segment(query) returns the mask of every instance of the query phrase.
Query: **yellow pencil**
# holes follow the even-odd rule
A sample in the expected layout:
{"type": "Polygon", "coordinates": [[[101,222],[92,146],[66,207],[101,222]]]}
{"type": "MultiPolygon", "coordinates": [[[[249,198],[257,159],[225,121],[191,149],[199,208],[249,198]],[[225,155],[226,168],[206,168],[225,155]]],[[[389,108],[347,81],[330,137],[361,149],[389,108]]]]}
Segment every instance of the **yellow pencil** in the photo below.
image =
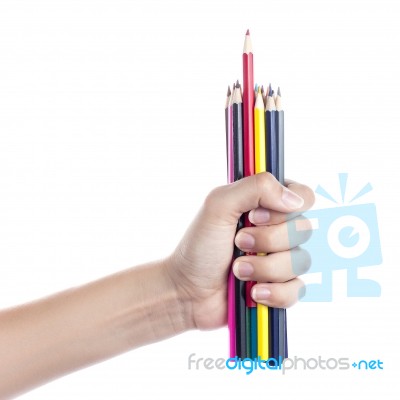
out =
{"type": "MultiPolygon", "coordinates": [[[[264,103],[260,88],[259,87],[256,99],[254,110],[254,121],[255,143],[255,173],[258,173],[266,171],[266,147],[265,124],[265,118],[264,103]]],[[[257,304],[257,348],[258,356],[263,360],[268,360],[269,356],[269,318],[268,307],[261,304],[257,304]]],[[[265,253],[258,253],[258,256],[265,256],[265,253]]]]}
{"type": "Polygon", "coordinates": [[[265,115],[263,98],[261,93],[261,89],[259,87],[258,90],[254,110],[254,119],[255,141],[255,173],[266,172],[266,148],[265,125],[265,115]]]}

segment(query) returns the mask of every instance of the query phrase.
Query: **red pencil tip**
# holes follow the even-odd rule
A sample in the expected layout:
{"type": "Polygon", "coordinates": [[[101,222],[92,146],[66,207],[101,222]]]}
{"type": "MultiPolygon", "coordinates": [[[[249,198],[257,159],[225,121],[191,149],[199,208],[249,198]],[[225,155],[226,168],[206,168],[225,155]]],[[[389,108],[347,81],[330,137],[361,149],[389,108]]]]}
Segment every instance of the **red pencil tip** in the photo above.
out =
{"type": "Polygon", "coordinates": [[[246,35],[250,35],[249,29],[248,30],[247,28],[246,35]]]}

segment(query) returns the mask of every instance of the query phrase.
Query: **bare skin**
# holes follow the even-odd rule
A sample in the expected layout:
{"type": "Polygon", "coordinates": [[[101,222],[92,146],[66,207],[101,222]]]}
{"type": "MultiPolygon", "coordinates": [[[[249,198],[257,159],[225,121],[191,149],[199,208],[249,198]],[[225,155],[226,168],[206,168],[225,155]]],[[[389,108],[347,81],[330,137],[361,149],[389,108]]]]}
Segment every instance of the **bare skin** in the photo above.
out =
{"type": "Polygon", "coordinates": [[[305,273],[310,263],[308,254],[296,246],[309,238],[306,234],[300,233],[294,244],[289,244],[286,221],[312,206],[314,199],[313,192],[306,186],[293,182],[288,182],[288,189],[281,185],[269,173],[262,173],[213,190],[205,200],[202,207],[174,252],[165,259],[128,269],[82,286],[64,291],[42,299],[1,311],[0,316],[0,399],[11,398],[63,375],[138,347],[193,329],[208,330],[226,325],[227,316],[227,277],[234,243],[244,251],[268,253],[268,256],[245,256],[236,260],[233,269],[236,276],[243,280],[258,280],[251,293],[255,301],[272,307],[288,307],[296,302],[303,283],[292,270],[290,252],[294,250],[303,265],[299,270],[305,273]],[[253,227],[243,229],[236,234],[236,224],[242,213],[248,211],[253,227]]]}

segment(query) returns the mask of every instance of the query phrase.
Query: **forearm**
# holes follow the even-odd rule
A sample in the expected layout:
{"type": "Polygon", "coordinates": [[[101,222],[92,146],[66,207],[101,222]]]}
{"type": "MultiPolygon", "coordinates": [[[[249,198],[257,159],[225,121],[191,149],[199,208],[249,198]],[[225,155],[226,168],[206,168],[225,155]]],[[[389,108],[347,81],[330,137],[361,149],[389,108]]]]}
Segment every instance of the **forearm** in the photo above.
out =
{"type": "Polygon", "coordinates": [[[173,283],[166,272],[164,262],[156,262],[118,273],[80,287],[71,289],[41,300],[0,312],[0,398],[5,398],[41,384],[62,375],[132,349],[179,333],[191,328],[187,313],[187,305],[178,295],[173,283]]]}

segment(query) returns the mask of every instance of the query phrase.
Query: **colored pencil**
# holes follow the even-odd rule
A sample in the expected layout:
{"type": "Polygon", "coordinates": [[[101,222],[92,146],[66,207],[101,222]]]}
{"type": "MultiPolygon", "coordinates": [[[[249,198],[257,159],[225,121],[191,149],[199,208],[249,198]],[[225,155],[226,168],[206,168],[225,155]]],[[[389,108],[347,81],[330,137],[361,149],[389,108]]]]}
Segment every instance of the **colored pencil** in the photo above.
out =
{"type": "MultiPolygon", "coordinates": [[[[255,142],[255,172],[260,173],[266,171],[266,148],[265,125],[265,120],[264,101],[262,93],[262,89],[260,89],[257,94],[254,110],[254,120],[255,142]]],[[[269,324],[268,307],[261,304],[257,304],[256,310],[256,323],[257,327],[256,330],[257,334],[256,339],[257,345],[255,350],[256,354],[251,357],[255,359],[258,355],[262,360],[267,360],[269,357],[269,324]]],[[[265,253],[258,253],[257,256],[265,256],[265,253]]]]}
{"type": "MultiPolygon", "coordinates": [[[[235,86],[232,98],[232,109],[233,141],[233,180],[236,181],[242,178],[244,174],[243,137],[243,105],[241,91],[239,83],[238,81],[235,86]]],[[[235,307],[235,337],[236,341],[235,345],[236,349],[236,355],[241,358],[245,358],[247,354],[246,345],[246,322],[245,318],[246,308],[246,303],[245,282],[244,282],[236,278],[234,279],[235,307]]],[[[234,259],[244,255],[245,254],[235,246],[234,251],[234,259]]],[[[237,231],[244,227],[244,219],[242,216],[238,222],[237,231]]]]}
{"type": "Polygon", "coordinates": [[[235,305],[235,277],[232,271],[232,266],[229,271],[228,280],[228,317],[229,339],[229,351],[230,357],[236,357],[236,328],[235,305]]]}
{"type": "Polygon", "coordinates": [[[255,173],[260,173],[266,171],[266,156],[265,119],[264,104],[261,92],[261,89],[259,89],[256,99],[254,110],[254,127],[255,159],[255,173]]]}
{"type": "MultiPolygon", "coordinates": [[[[276,178],[277,172],[277,165],[276,120],[276,108],[271,85],[268,86],[268,95],[266,99],[265,117],[266,131],[267,166],[267,171],[274,175],[276,178]]],[[[277,309],[269,308],[269,333],[270,331],[269,340],[269,357],[278,359],[279,355],[279,313],[277,309]]]]}
{"type": "MultiPolygon", "coordinates": [[[[233,94],[229,86],[228,88],[225,106],[225,115],[226,137],[227,172],[227,178],[229,183],[232,183],[234,179],[233,174],[233,167],[234,163],[233,152],[233,113],[232,100],[233,94]]],[[[236,328],[235,309],[235,279],[231,267],[228,277],[228,315],[229,341],[229,349],[230,357],[234,357],[236,354],[236,336],[235,332],[236,328]]],[[[235,89],[235,85],[233,85],[233,90],[235,89]]]]}
{"type": "MultiPolygon", "coordinates": [[[[277,178],[280,183],[284,185],[284,112],[282,108],[281,96],[281,92],[279,86],[278,88],[276,98],[276,124],[277,146],[277,159],[278,164],[277,173],[277,178]]],[[[288,358],[287,327],[287,322],[286,309],[279,309],[279,333],[281,337],[280,340],[279,351],[283,358],[288,358]]]]}
{"type": "Polygon", "coordinates": [[[278,138],[277,142],[278,144],[277,148],[278,154],[278,175],[277,179],[278,179],[280,183],[284,184],[284,112],[282,108],[281,93],[280,88],[278,87],[276,99],[275,103],[276,107],[277,115],[276,121],[277,125],[277,129],[276,130],[278,138]]]}
{"type": "Polygon", "coordinates": [[[253,53],[251,40],[249,30],[246,31],[243,53],[243,121],[244,143],[244,176],[250,176],[254,174],[254,117],[253,113],[254,101],[253,53]]]}
{"type": "Polygon", "coordinates": [[[233,155],[232,151],[233,151],[232,143],[233,137],[232,138],[233,133],[232,128],[232,93],[229,85],[228,88],[225,106],[225,116],[226,138],[226,148],[227,170],[227,179],[230,184],[233,180],[233,155]]]}
{"type": "MultiPolygon", "coordinates": [[[[267,100],[265,117],[266,121],[267,158],[267,170],[279,180],[278,137],[278,112],[276,111],[276,107],[273,90],[270,87],[267,100]]],[[[269,308],[270,338],[270,357],[271,357],[279,361],[280,357],[284,358],[287,353],[286,344],[286,318],[284,309],[269,308]]]]}
{"type": "Polygon", "coordinates": [[[265,108],[266,102],[265,104],[266,98],[263,84],[261,87],[261,93],[263,100],[264,106],[265,108]]]}
{"type": "Polygon", "coordinates": [[[259,86],[258,85],[256,82],[254,89],[254,99],[256,99],[258,91],[259,86]]]}
{"type": "MultiPolygon", "coordinates": [[[[257,95],[254,110],[255,149],[255,172],[258,173],[266,171],[266,148],[265,125],[264,102],[261,89],[257,95]]],[[[256,353],[261,359],[265,360],[269,358],[269,332],[268,325],[269,327],[268,307],[261,304],[257,304],[256,312],[257,326],[257,346],[256,353]]],[[[262,253],[257,254],[260,256],[266,255],[262,253]]]]}
{"type": "Polygon", "coordinates": [[[272,95],[272,91],[270,88],[268,96],[266,100],[265,123],[266,140],[267,152],[267,171],[276,177],[277,175],[277,155],[276,128],[276,110],[275,101],[272,95]]]}
{"type": "MultiPolygon", "coordinates": [[[[226,143],[228,183],[233,182],[256,173],[260,173],[267,170],[272,174],[283,184],[284,180],[284,114],[282,108],[280,87],[275,94],[269,83],[265,90],[263,85],[254,85],[253,56],[252,45],[249,30],[246,31],[242,58],[243,66],[243,90],[238,81],[233,85],[232,91],[228,88],[225,107],[226,143]]],[[[234,276],[231,265],[228,278],[228,322],[230,342],[230,357],[249,358],[267,360],[271,358],[282,360],[288,356],[287,342],[286,309],[276,309],[257,304],[252,299],[250,293],[256,282],[243,282],[234,276]]],[[[251,227],[247,212],[238,220],[237,231],[244,227],[251,227]]],[[[245,254],[234,245],[232,265],[236,258],[241,257],[245,254]]],[[[263,252],[256,256],[266,256],[263,252]]],[[[255,253],[246,253],[251,256],[255,253]]]]}
{"type": "MultiPolygon", "coordinates": [[[[243,53],[242,59],[243,63],[243,129],[244,138],[243,142],[244,146],[244,175],[245,177],[253,175],[255,170],[254,159],[254,82],[253,59],[253,50],[249,30],[247,30],[245,37],[243,53]]],[[[251,290],[255,283],[256,282],[246,282],[246,317],[249,322],[248,324],[251,328],[250,320],[255,320],[251,316],[251,312],[256,312],[248,309],[249,308],[255,308],[256,304],[250,296],[251,290]]],[[[257,335],[253,330],[247,334],[247,348],[249,351],[251,347],[251,337],[257,335]]],[[[251,226],[246,212],[244,221],[246,227],[251,226]]],[[[247,357],[250,357],[250,353],[247,351],[247,357]]]]}

